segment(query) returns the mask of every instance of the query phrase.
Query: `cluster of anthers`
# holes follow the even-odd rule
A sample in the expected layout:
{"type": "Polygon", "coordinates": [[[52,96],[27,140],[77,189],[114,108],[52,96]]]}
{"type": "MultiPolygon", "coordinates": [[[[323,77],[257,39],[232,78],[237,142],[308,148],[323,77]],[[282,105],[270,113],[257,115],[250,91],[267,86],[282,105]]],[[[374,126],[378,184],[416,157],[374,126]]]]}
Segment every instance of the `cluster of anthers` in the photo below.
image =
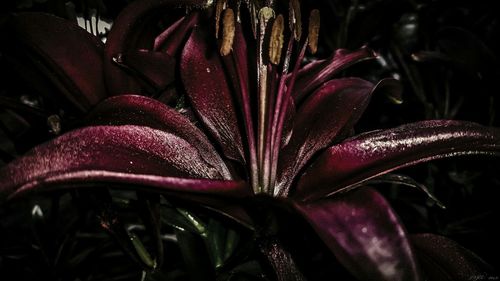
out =
{"type": "MultiPolygon", "coordinates": [[[[275,65],[280,64],[284,38],[284,17],[281,13],[276,16],[275,8],[276,4],[273,0],[260,1],[256,0],[243,0],[249,10],[252,29],[255,38],[258,38],[262,45],[267,34],[268,26],[272,23],[271,31],[269,35],[268,56],[269,61],[275,65]]],[[[228,3],[228,0],[217,0],[215,6],[215,23],[216,21],[215,34],[216,38],[219,38],[220,23],[222,18],[222,42],[220,50],[221,55],[225,56],[229,54],[231,50],[235,31],[235,22],[241,23],[240,12],[240,8],[242,4],[242,0],[237,0],[235,4],[236,14],[228,3]]],[[[290,0],[288,4],[288,11],[289,27],[294,40],[299,42],[302,35],[302,23],[301,8],[299,0],[290,0]]],[[[312,55],[317,51],[320,22],[320,14],[319,10],[315,9],[310,12],[308,31],[307,44],[312,55]]],[[[214,4],[210,0],[209,5],[214,4]]]]}
{"type": "MultiPolygon", "coordinates": [[[[252,131],[252,118],[245,118],[248,136],[255,136],[255,140],[249,137],[251,172],[251,180],[254,191],[258,193],[262,192],[276,195],[280,193],[276,177],[279,152],[282,138],[286,112],[291,105],[290,97],[296,74],[298,70],[307,48],[314,55],[318,48],[318,39],[320,24],[320,12],[316,8],[310,12],[308,23],[308,36],[302,39],[302,25],[301,6],[298,0],[293,0],[276,3],[272,0],[261,1],[257,0],[219,0],[210,4],[214,6],[215,20],[215,37],[220,40],[220,56],[226,56],[231,53],[236,32],[242,31],[235,26],[241,24],[240,9],[242,5],[246,5],[251,23],[252,32],[257,44],[257,80],[258,104],[256,134],[252,131]],[[303,44],[297,51],[294,68],[289,72],[294,45],[303,44]],[[285,29],[285,16],[275,11],[288,10],[288,18],[289,34],[285,29]],[[286,39],[288,42],[284,57],[282,52],[286,39]],[[281,68],[281,74],[278,74],[278,68],[281,68]]],[[[251,110],[247,108],[246,116],[252,116],[251,110]]]]}

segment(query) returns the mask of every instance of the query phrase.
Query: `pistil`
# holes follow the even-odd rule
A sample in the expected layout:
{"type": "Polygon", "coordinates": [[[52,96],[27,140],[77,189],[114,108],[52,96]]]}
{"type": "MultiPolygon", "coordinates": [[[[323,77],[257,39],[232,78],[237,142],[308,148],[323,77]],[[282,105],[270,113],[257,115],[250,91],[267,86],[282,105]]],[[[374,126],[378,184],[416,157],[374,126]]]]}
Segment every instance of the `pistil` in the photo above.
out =
{"type": "Polygon", "coordinates": [[[267,118],[266,117],[268,113],[268,75],[267,66],[264,62],[264,42],[268,23],[275,15],[274,10],[268,7],[264,7],[259,12],[259,23],[258,46],[258,59],[257,64],[258,68],[257,79],[259,92],[258,105],[258,136],[257,140],[258,150],[259,178],[260,188],[261,188],[260,192],[268,192],[268,181],[264,175],[265,167],[264,169],[265,160],[264,156],[265,154],[267,118]]]}

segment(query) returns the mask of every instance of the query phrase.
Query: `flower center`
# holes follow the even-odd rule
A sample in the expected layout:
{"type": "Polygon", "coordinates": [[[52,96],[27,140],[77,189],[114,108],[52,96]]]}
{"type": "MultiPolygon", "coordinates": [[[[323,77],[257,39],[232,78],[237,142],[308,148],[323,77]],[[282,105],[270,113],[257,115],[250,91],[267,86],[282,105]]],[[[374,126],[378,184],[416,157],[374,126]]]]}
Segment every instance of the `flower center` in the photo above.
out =
{"type": "MultiPolygon", "coordinates": [[[[250,150],[250,169],[252,186],[256,193],[280,194],[279,189],[275,191],[279,152],[281,147],[285,121],[288,111],[293,105],[291,101],[291,93],[299,67],[304,55],[307,45],[312,54],[316,53],[320,21],[320,15],[318,10],[312,10],[309,19],[308,37],[302,40],[302,26],[301,7],[298,0],[291,0],[283,4],[273,1],[245,0],[249,12],[252,30],[257,43],[256,47],[257,51],[257,101],[257,118],[250,118],[245,119],[250,150]],[[284,6],[288,8],[288,20],[289,32],[285,27],[285,17],[280,13],[275,12],[284,6]],[[289,72],[293,52],[296,52],[294,68],[289,72]],[[253,123],[255,119],[257,132],[253,132],[253,123]],[[293,48],[301,43],[302,48],[293,48]],[[287,40],[286,50],[282,50],[287,40]]],[[[215,36],[221,39],[220,52],[222,56],[230,55],[236,31],[235,25],[240,22],[240,7],[243,1],[218,0],[215,4],[215,36]]],[[[249,111],[247,116],[252,116],[249,111]]]]}

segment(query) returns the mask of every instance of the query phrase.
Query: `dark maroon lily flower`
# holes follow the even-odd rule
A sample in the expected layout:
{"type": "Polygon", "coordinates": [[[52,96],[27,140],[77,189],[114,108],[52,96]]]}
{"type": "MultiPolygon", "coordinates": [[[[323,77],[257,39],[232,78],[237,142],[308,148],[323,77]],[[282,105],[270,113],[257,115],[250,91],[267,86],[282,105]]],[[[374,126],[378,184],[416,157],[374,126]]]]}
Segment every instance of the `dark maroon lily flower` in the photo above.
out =
{"type": "MultiPolygon", "coordinates": [[[[329,58],[301,65],[307,46],[313,53],[317,45],[318,11],[311,11],[307,39],[301,28],[300,6],[291,0],[287,24],[280,13],[281,3],[266,8],[258,1],[247,1],[251,25],[240,24],[240,1],[217,1],[213,10],[194,10],[157,35],[153,31],[163,12],[178,4],[205,5],[204,1],[184,1],[137,1],[124,10],[115,23],[104,48],[98,41],[69,23],[47,15],[31,14],[14,16],[9,22],[29,48],[26,59],[44,71],[45,78],[57,86],[57,94],[83,112],[93,109],[85,118],[85,126],[38,146],[0,170],[2,200],[11,200],[27,193],[91,186],[113,186],[138,188],[205,204],[250,227],[258,224],[248,206],[271,204],[287,208],[307,221],[339,261],[352,275],[361,280],[421,280],[425,278],[460,278],[476,272],[476,257],[442,237],[421,234],[411,239],[396,214],[381,194],[364,184],[369,180],[403,167],[445,157],[476,154],[495,155],[500,154],[500,130],[467,122],[440,120],[418,122],[387,130],[375,131],[352,136],[353,129],[374,93],[383,90],[398,91],[394,80],[383,80],[376,85],[359,78],[334,78],[338,73],[354,63],[375,57],[374,53],[365,47],[355,51],[339,50],[329,58]],[[164,95],[180,83],[195,116],[187,116],[152,98],[129,94],[149,92],[154,97],[164,95]],[[442,251],[446,251],[461,263],[448,262],[442,251]],[[62,33],[57,42],[46,33],[62,33]],[[220,30],[212,31],[214,17],[220,30]],[[210,12],[216,13],[208,21],[205,14],[210,12]],[[41,63],[31,57],[40,55],[41,63]],[[271,200],[260,201],[263,196],[271,200]],[[289,23],[291,30],[284,28],[289,23]]],[[[296,268],[289,253],[274,240],[262,248],[280,280],[303,280],[303,276],[296,268]]]]}

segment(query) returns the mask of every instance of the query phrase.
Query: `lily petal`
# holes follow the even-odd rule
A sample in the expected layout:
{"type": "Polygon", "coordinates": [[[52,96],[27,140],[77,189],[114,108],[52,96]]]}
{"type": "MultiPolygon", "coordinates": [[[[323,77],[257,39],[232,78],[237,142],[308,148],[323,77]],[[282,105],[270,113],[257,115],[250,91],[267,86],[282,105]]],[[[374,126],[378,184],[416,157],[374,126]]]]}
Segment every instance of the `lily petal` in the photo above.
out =
{"type": "MultiPolygon", "coordinates": [[[[56,189],[86,187],[100,185],[116,187],[130,187],[134,189],[140,185],[140,190],[165,193],[186,200],[190,200],[189,196],[193,196],[193,201],[210,206],[216,205],[215,209],[224,212],[229,212],[228,216],[232,215],[236,217],[244,216],[239,214],[243,210],[237,209],[236,211],[234,206],[219,206],[221,203],[216,196],[222,196],[234,198],[243,198],[251,195],[250,189],[246,182],[242,181],[184,178],[160,176],[148,174],[137,174],[98,170],[84,170],[73,172],[67,172],[60,174],[48,174],[36,180],[27,181],[18,187],[9,194],[8,199],[12,199],[33,192],[48,191],[56,189]]],[[[8,187],[1,185],[0,189],[2,193],[7,191],[8,187]]]]}
{"type": "MultiPolygon", "coordinates": [[[[58,189],[70,189],[86,187],[95,187],[99,186],[123,188],[129,187],[134,190],[138,190],[161,193],[165,195],[207,208],[239,223],[250,229],[253,227],[253,222],[244,209],[236,203],[238,198],[243,199],[252,195],[250,187],[243,181],[220,180],[204,179],[193,179],[173,177],[166,177],[153,175],[124,173],[98,170],[88,170],[84,171],[72,172],[51,175],[37,180],[26,182],[8,195],[7,199],[10,200],[28,195],[34,192],[47,192],[58,189]],[[227,203],[229,197],[233,203],[227,203]]],[[[0,193],[4,192],[4,186],[0,186],[0,193]]],[[[1,200],[7,194],[1,194],[1,200]]]]}
{"type": "Polygon", "coordinates": [[[329,59],[315,61],[306,65],[299,71],[293,91],[293,95],[297,104],[298,104],[307,96],[319,87],[323,83],[333,78],[337,74],[354,64],[368,59],[372,59],[376,56],[374,52],[368,48],[364,47],[352,52],[344,49],[339,49],[329,59]]]}
{"type": "Polygon", "coordinates": [[[241,109],[241,113],[244,123],[244,130],[246,138],[246,144],[248,148],[247,155],[250,178],[252,183],[256,183],[258,181],[256,171],[258,170],[257,165],[257,153],[252,112],[252,100],[249,82],[250,79],[249,72],[247,45],[245,38],[244,38],[241,24],[237,23],[235,27],[235,35],[233,43],[233,48],[231,55],[222,57],[236,93],[238,93],[236,97],[241,109]]]}
{"type": "Polygon", "coordinates": [[[96,125],[133,125],[146,126],[173,134],[185,140],[199,151],[201,157],[213,167],[219,166],[223,178],[228,179],[232,177],[229,171],[215,149],[204,134],[185,117],[173,109],[153,99],[147,97],[134,95],[122,95],[109,98],[99,104],[89,115],[85,124],[96,125]]]}
{"type": "Polygon", "coordinates": [[[438,281],[469,280],[475,276],[479,277],[484,276],[488,273],[493,273],[491,267],[473,253],[451,240],[442,236],[427,233],[414,235],[410,237],[416,253],[426,274],[427,278],[432,281],[438,281]]]}
{"type": "Polygon", "coordinates": [[[175,58],[166,53],[152,51],[141,49],[143,50],[132,51],[122,55],[118,64],[128,69],[128,71],[133,72],[139,79],[139,81],[144,83],[148,86],[152,87],[152,89],[148,89],[153,95],[166,89],[165,88],[175,80],[175,68],[176,62],[175,58]]]}
{"type": "Polygon", "coordinates": [[[202,30],[197,26],[193,31],[184,48],[181,59],[181,75],[187,94],[196,113],[208,130],[218,142],[224,153],[228,158],[242,162],[244,162],[244,153],[233,99],[220,57],[215,49],[211,49],[210,45],[202,30]]]}
{"type": "Polygon", "coordinates": [[[180,137],[158,130],[147,127],[135,126],[96,126],[73,131],[58,138],[35,148],[22,157],[12,162],[0,171],[1,180],[0,191],[5,197],[24,186],[32,187],[47,179],[56,178],[57,182],[62,176],[62,180],[69,174],[77,174],[76,178],[86,177],[97,181],[108,173],[118,174],[118,178],[131,179],[148,176],[222,179],[223,175],[220,170],[220,166],[212,166],[203,159],[199,150],[180,137]]]}
{"type": "Polygon", "coordinates": [[[323,153],[304,174],[298,183],[296,196],[306,200],[323,197],[349,188],[358,183],[400,168],[436,159],[453,156],[477,154],[486,155],[500,155],[500,129],[485,127],[475,123],[447,120],[433,120],[408,124],[388,130],[370,132],[358,136],[333,146],[323,153]]]}
{"type": "Polygon", "coordinates": [[[279,184],[280,190],[284,190],[288,189],[293,179],[298,172],[310,159],[317,151],[324,148],[343,137],[351,130],[353,126],[358,120],[368,104],[374,86],[370,82],[357,78],[342,78],[332,80],[324,85],[305,101],[299,108],[294,121],[294,125],[291,138],[288,145],[284,147],[280,155],[279,163],[281,172],[279,184]]]}
{"type": "Polygon", "coordinates": [[[199,19],[199,13],[194,12],[187,15],[176,22],[163,32],[155,38],[154,47],[154,51],[163,51],[172,56],[176,56],[178,52],[181,48],[183,42],[189,34],[191,29],[195,26],[199,19]]]}
{"type": "MultiPolygon", "coordinates": [[[[3,28],[8,39],[3,46],[9,49],[2,50],[4,56],[25,65],[29,69],[37,69],[30,75],[42,76],[53,84],[57,90],[57,97],[53,97],[58,103],[62,100],[83,112],[101,100],[106,96],[102,74],[103,70],[102,60],[104,47],[100,40],[73,23],[61,18],[52,15],[40,13],[24,13],[10,17],[3,28]]],[[[21,75],[26,74],[22,71],[21,75]]]]}
{"type": "Polygon", "coordinates": [[[340,262],[359,280],[389,281],[402,280],[421,280],[419,270],[406,233],[400,221],[386,200],[372,188],[363,188],[338,197],[321,200],[316,202],[300,203],[295,204],[296,208],[312,226],[323,241],[330,249],[340,262]]]}
{"type": "MultiPolygon", "coordinates": [[[[118,65],[122,56],[128,56],[130,52],[135,52],[140,49],[153,50],[155,39],[157,35],[151,26],[155,26],[161,15],[161,11],[171,8],[192,5],[202,5],[206,1],[198,0],[189,0],[185,1],[179,0],[146,0],[144,1],[134,1],[123,10],[114,22],[109,34],[106,42],[104,68],[105,71],[106,85],[110,94],[115,95],[133,92],[139,93],[141,88],[138,82],[128,74],[118,65]]],[[[176,64],[166,65],[165,73],[172,73],[176,64]]]]}

